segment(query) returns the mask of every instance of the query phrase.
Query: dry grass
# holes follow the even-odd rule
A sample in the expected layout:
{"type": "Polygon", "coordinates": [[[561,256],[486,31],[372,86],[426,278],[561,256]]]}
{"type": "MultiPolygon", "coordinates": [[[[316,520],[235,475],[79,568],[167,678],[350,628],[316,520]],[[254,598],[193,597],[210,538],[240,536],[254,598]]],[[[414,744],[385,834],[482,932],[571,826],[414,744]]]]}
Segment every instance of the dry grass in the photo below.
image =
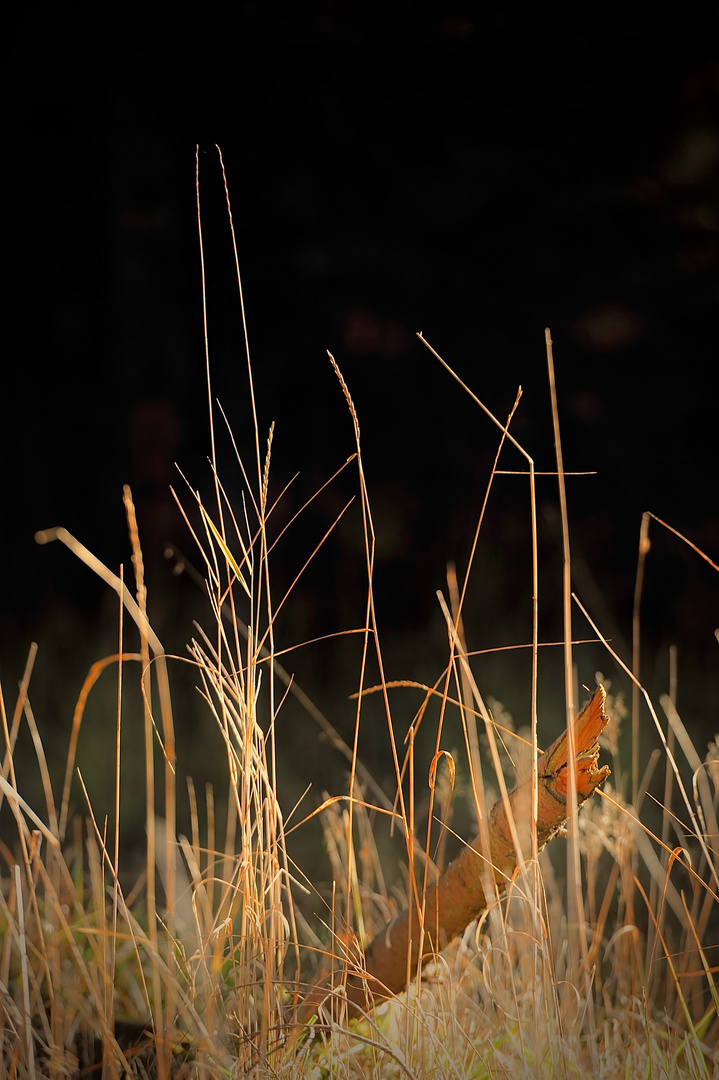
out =
{"type": "MultiPolygon", "coordinates": [[[[0,700],[5,749],[2,773],[3,834],[0,903],[0,1061],[6,1077],[124,1076],[391,1077],[711,1077],[719,1068],[719,944],[719,743],[704,756],[694,748],[670,697],[662,699],[663,721],[646,694],[666,765],[663,805],[648,815],[635,759],[624,767],[617,745],[625,710],[621,694],[610,699],[608,743],[613,780],[571,819],[564,868],[530,847],[519,871],[485,913],[420,973],[408,970],[409,991],[367,1015],[348,1020],[343,988],[348,972],[362,972],[362,948],[408,898],[418,903],[442,860],[460,785],[477,821],[485,820],[490,791],[512,781],[518,759],[537,760],[536,675],[540,645],[534,608],[532,712],[527,730],[515,733],[509,718],[487,708],[474,679],[461,615],[472,560],[461,583],[450,571],[446,604],[448,651],[403,743],[395,730],[374,609],[374,530],[362,463],[359,420],[336,363],[354,429],[357,490],[364,530],[367,600],[357,687],[355,743],[346,747],[324,718],[314,714],[349,763],[348,789],[330,792],[319,809],[334,886],[321,896],[288,853],[286,813],[277,779],[281,716],[288,680],[278,658],[274,618],[292,594],[274,600],[268,576],[268,555],[277,541],[269,492],[272,430],[266,442],[255,425],[256,460],[246,472],[244,505],[232,506],[217,475],[213,433],[214,496],[211,507],[190,486],[178,501],[197,540],[215,620],[188,647],[204,706],[202,721],[218,731],[226,762],[223,819],[217,821],[214,789],[197,794],[191,780],[177,776],[168,658],[148,619],[140,543],[129,490],[125,502],[133,551],[133,593],[62,528],[41,535],[64,542],[118,593],[118,650],[91,669],[75,710],[63,786],[58,799],[30,702],[33,649],[15,701],[0,700]],[[115,762],[114,818],[96,821],[89,798],[83,822],[68,815],[85,705],[99,675],[109,665],[116,673],[116,718],[106,749],[115,762]],[[133,679],[141,684],[144,718],[146,851],[143,870],[127,887],[122,862],[120,759],[123,753],[122,700],[133,679]],[[361,714],[371,689],[382,696],[396,785],[385,794],[357,760],[361,714]],[[44,805],[28,806],[16,784],[14,752],[22,724],[30,730],[42,782],[44,805]],[[329,968],[329,992],[316,1011],[310,1035],[292,1026],[297,1004],[329,968]],[[392,827],[404,861],[403,886],[388,884],[376,843],[392,827]],[[459,715],[465,742],[463,761],[446,751],[442,728],[452,710],[459,715]],[[416,747],[423,741],[433,755],[432,788],[416,768],[416,747]],[[191,809],[189,836],[176,835],[178,804],[186,788],[191,809]],[[297,897],[312,892],[326,917],[311,926],[297,897]],[[439,699],[439,722],[429,731],[426,705],[439,699]],[[371,688],[370,661],[381,677],[371,688]]],[[[565,673],[568,717],[578,707],[569,583],[569,535],[565,507],[565,673]]],[[[532,459],[479,401],[500,432],[491,489],[507,439],[524,454],[530,479],[530,515],[537,548],[532,459]]],[[[645,693],[627,666],[627,689],[645,693]]],[[[557,473],[564,490],[559,425],[557,473]]]]}

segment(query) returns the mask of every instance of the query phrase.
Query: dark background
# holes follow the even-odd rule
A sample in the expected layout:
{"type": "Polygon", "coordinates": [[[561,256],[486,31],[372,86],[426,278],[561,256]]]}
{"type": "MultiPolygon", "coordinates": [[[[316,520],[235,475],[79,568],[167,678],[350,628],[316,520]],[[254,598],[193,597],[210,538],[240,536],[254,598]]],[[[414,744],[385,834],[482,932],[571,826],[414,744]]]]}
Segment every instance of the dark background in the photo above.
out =
{"type": "MultiPolygon", "coordinates": [[[[195,190],[195,146],[199,151],[212,379],[252,476],[254,456],[246,367],[229,228],[215,142],[224,153],[242,271],[262,445],[276,420],[269,495],[300,474],[274,515],[278,530],[354,449],[351,420],[325,351],[334,353],[356,403],[377,536],[376,601],[389,678],[436,679],[445,663],[446,637],[436,597],[450,559],[464,572],[499,433],[414,336],[420,330],[496,416],[505,419],[521,383],[524,394],[511,431],[545,471],[555,466],[543,328],[554,338],[565,467],[597,474],[567,481],[576,589],[622,656],[630,660],[632,598],[642,511],[656,512],[716,560],[719,548],[717,501],[717,68],[709,6],[683,5],[671,24],[651,25],[630,9],[551,24],[515,5],[209,5],[183,25],[180,14],[118,8],[110,27],[88,26],[86,13],[28,15],[15,33],[7,222],[15,236],[3,382],[0,674],[10,704],[31,639],[41,645],[31,694],[51,761],[63,761],[74,702],[89,664],[115,647],[115,597],[61,546],[37,547],[35,530],[63,524],[112,569],[131,564],[120,490],[129,481],[137,503],[155,627],[168,650],[180,653],[206,612],[201,592],[162,557],[167,540],[196,557],[168,488],[172,482],[190,505],[174,463],[209,498],[209,440],[195,190]]],[[[643,675],[655,695],[668,689],[668,646],[678,645],[678,706],[702,753],[716,726],[717,572],[653,522],[643,604],[643,675]]],[[[467,641],[476,649],[527,642],[532,637],[528,481],[502,476],[493,489],[466,606],[467,641]]],[[[359,512],[356,503],[294,591],[277,627],[280,647],[362,624],[366,586],[359,512]]],[[[292,652],[286,664],[346,735],[351,731],[359,656],[358,639],[343,638],[292,652]]],[[[357,486],[352,466],[305,513],[272,554],[275,595],[280,597],[357,486]]],[[[541,636],[561,639],[561,552],[556,481],[539,478],[541,636]]],[[[313,729],[289,706],[287,784],[342,789],[343,764],[315,748],[313,729]]],[[[525,721],[530,705],[527,651],[477,660],[479,685],[525,721]]],[[[176,702],[181,752],[211,774],[211,744],[189,671],[178,668],[176,702]]],[[[562,725],[561,653],[545,651],[540,672],[540,718],[548,737],[562,725]]],[[[392,775],[381,708],[369,703],[362,749],[381,779],[392,775]]],[[[598,668],[627,694],[629,685],[601,647],[577,649],[578,680],[591,686],[598,668]]],[[[220,420],[220,474],[237,506],[243,485],[220,420]]],[[[108,750],[101,717],[87,750],[90,771],[108,750]]],[[[420,699],[397,699],[400,737],[420,699]]],[[[108,676],[106,723],[114,725],[112,677],[108,676]]],[[[505,450],[504,468],[525,467],[517,452],[505,450]]],[[[591,634],[576,612],[576,635],[591,634]]]]}

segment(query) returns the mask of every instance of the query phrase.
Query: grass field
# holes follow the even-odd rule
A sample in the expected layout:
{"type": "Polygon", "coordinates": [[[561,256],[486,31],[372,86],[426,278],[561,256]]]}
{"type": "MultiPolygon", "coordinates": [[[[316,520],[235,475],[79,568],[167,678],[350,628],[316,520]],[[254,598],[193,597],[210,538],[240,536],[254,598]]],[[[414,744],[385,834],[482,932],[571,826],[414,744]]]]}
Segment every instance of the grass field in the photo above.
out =
{"type": "MultiPolygon", "coordinates": [[[[442,597],[448,643],[433,686],[391,685],[385,676],[373,594],[375,538],[360,445],[360,422],[338,365],[332,360],[355,432],[356,455],[342,468],[355,470],[363,533],[367,619],[351,630],[363,643],[355,685],[355,739],[347,744],[289,677],[283,663],[288,642],[276,640],[275,616],[293,597],[273,595],[268,567],[277,536],[269,493],[273,434],[255,429],[255,461],[240,463],[245,480],[244,505],[232,505],[215,470],[211,500],[188,488],[176,497],[195,538],[214,618],[199,629],[184,658],[169,658],[154,631],[131,492],[124,493],[133,558],[127,581],[111,572],[62,528],[37,537],[63,543],[117,592],[117,649],[96,659],[77,702],[57,702],[68,728],[65,775],[51,776],[32,704],[33,646],[16,696],[4,687],[0,873],[0,1061],[6,1077],[436,1077],[654,1077],[719,1076],[719,826],[719,742],[695,748],[669,691],[656,706],[631,674],[632,661],[605,650],[626,674],[621,689],[609,685],[600,757],[612,774],[576,814],[577,781],[569,783],[567,835],[538,852],[537,829],[544,812],[535,762],[544,738],[537,724],[537,668],[542,659],[535,612],[529,723],[518,729],[496,703],[489,709],[474,678],[462,617],[472,560],[460,579],[451,567],[442,597]],[[451,814],[461,799],[474,836],[492,828],[488,809],[529,769],[534,797],[524,818],[511,821],[517,869],[507,876],[477,870],[488,903],[462,934],[432,950],[432,929],[421,922],[427,896],[457,845],[451,814]],[[299,812],[285,803],[278,779],[283,708],[291,694],[346,763],[347,784],[299,812]],[[173,668],[191,664],[202,701],[202,719],[225,750],[222,785],[196,790],[191,777],[178,775],[172,700],[173,668]],[[419,912],[425,962],[407,960],[406,990],[377,1004],[347,992],[365,978],[365,949],[408,903],[419,912]],[[86,779],[76,769],[85,709],[102,677],[116,686],[103,755],[113,763],[112,815],[96,817],[89,796],[80,815],[70,816],[71,791],[83,792],[86,779]],[[123,699],[139,686],[144,723],[143,767],[146,844],[141,865],[126,866],[122,830],[123,699]],[[363,710],[370,695],[382,699],[394,788],[380,787],[357,755],[363,710]],[[315,884],[294,861],[288,837],[320,821],[331,872],[331,887],[315,884]],[[16,782],[15,748],[22,730],[32,739],[43,795],[30,806],[16,782]],[[640,776],[636,712],[641,701],[654,721],[653,773],[640,776]],[[410,693],[421,702],[408,732],[395,729],[392,695],[410,693]],[[442,734],[449,715],[459,718],[464,750],[448,749],[442,734]],[[622,760],[618,733],[631,725],[632,759],[622,760]],[[191,808],[186,835],[177,826],[180,805],[191,808]]],[[[565,544],[565,690],[568,723],[582,703],[573,651],[568,525],[562,497],[565,544]]],[[[531,481],[535,463],[511,435],[511,419],[498,421],[476,400],[498,445],[488,495],[508,441],[523,454],[531,481]]],[[[555,405],[558,480],[563,493],[561,442],[555,405]]],[[[532,484],[528,511],[537,535],[532,484]]]]}

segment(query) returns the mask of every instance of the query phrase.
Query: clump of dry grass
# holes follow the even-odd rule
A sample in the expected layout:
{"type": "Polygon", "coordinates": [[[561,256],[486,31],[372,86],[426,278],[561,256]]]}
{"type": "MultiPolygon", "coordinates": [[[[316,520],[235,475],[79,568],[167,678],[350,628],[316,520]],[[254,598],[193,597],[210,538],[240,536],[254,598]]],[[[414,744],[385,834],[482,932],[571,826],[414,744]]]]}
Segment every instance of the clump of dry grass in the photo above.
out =
{"type": "MultiPolygon", "coordinates": [[[[363,975],[363,950],[375,933],[407,902],[419,903],[442,866],[459,776],[471,814],[486,822],[490,787],[511,786],[520,754],[537,761],[536,671],[540,646],[534,609],[532,709],[528,729],[518,735],[507,716],[488,710],[473,677],[462,617],[469,567],[461,583],[450,573],[446,604],[448,652],[435,686],[427,687],[404,746],[395,729],[374,611],[374,533],[362,462],[359,421],[347,387],[334,364],[350,411],[366,554],[367,610],[356,695],[356,736],[368,693],[381,693],[396,784],[387,794],[363,771],[355,742],[347,748],[324,718],[315,716],[349,760],[348,789],[329,792],[314,814],[323,822],[333,887],[321,896],[288,854],[286,812],[277,784],[279,725],[288,684],[275,639],[275,616],[291,595],[273,601],[267,559],[275,543],[269,482],[273,430],[264,446],[255,420],[255,480],[244,469],[245,501],[240,509],[229,502],[217,473],[213,432],[213,504],[191,489],[178,501],[197,541],[214,618],[188,646],[208,724],[217,729],[227,765],[223,820],[216,819],[215,790],[199,797],[190,778],[178,778],[168,658],[149,621],[140,543],[129,489],[124,499],[133,549],[133,592],[63,529],[47,531],[41,540],[59,539],[118,593],[118,646],[90,671],[75,709],[63,786],[58,799],[29,699],[34,648],[11,710],[0,695],[5,748],[0,799],[15,836],[3,843],[0,900],[0,1059],[7,1077],[121,1076],[394,1077],[710,1077],[719,1067],[719,999],[715,977],[719,965],[718,746],[703,757],[694,749],[671,699],[662,700],[666,729],[646,699],[661,736],[667,769],[659,826],[647,826],[635,765],[625,770],[616,743],[622,699],[611,699],[605,749],[612,757],[613,780],[569,824],[566,868],[536,850],[536,826],[518,869],[504,889],[487,888],[488,909],[422,971],[407,966],[407,991],[371,1011],[348,1017],[346,979],[363,975]],[[97,821],[88,797],[84,820],[69,821],[70,793],[85,706],[100,673],[110,666],[116,674],[117,710],[107,749],[115,761],[114,818],[97,821]],[[123,753],[122,698],[133,679],[140,680],[144,712],[146,850],[143,871],[127,888],[122,865],[120,761],[123,753]],[[44,794],[43,808],[28,806],[16,782],[14,753],[23,722],[32,736],[44,794]],[[405,885],[387,884],[376,835],[392,827],[405,885]],[[443,726],[451,709],[458,713],[465,742],[463,758],[443,745],[443,726]],[[297,1007],[329,970],[329,979],[308,1026],[297,1026],[297,1007]],[[189,835],[176,835],[179,781],[186,786],[191,811],[189,835]],[[433,750],[431,785],[416,770],[415,749],[424,738],[433,750]],[[326,915],[311,926],[296,898],[313,890],[326,915]],[[439,721],[431,733],[426,722],[428,702],[440,701],[439,721]],[[377,687],[368,685],[370,657],[381,675],[377,687]]],[[[565,578],[565,671],[569,719],[577,705],[569,584],[565,578]]],[[[500,433],[492,482],[507,439],[524,455],[532,483],[535,463],[503,424],[488,414],[500,433]]],[[[530,514],[536,540],[534,493],[531,485],[530,514]]]]}

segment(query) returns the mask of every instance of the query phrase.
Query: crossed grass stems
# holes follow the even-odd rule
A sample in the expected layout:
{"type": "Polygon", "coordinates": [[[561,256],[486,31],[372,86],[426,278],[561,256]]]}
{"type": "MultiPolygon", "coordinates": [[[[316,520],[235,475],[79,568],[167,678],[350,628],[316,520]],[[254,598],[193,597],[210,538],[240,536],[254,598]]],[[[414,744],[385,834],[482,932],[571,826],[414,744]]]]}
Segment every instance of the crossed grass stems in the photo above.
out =
{"type": "Polygon", "coordinates": [[[642,523],[632,665],[620,659],[570,589],[570,552],[551,343],[546,334],[564,540],[565,689],[569,732],[578,698],[573,657],[572,603],[579,607],[633,688],[631,770],[625,770],[617,748],[623,696],[610,697],[604,748],[610,755],[614,780],[568,821],[566,881],[560,881],[551,862],[530,843],[514,876],[493,894],[487,910],[424,968],[407,966],[407,992],[375,1009],[347,1009],[346,979],[363,977],[363,948],[401,906],[414,902],[420,912],[448,841],[455,774],[465,777],[475,815],[484,819],[492,783],[501,787],[519,755],[536,761],[537,579],[534,463],[510,433],[511,416],[503,425],[464,387],[499,430],[498,448],[463,582],[448,571],[448,599],[439,596],[447,627],[449,659],[434,686],[421,687],[422,702],[402,744],[395,731],[374,606],[374,529],[362,462],[359,420],[339,367],[331,357],[354,427],[355,451],[340,469],[356,468],[366,561],[366,619],[355,632],[362,642],[353,743],[348,745],[284,671],[274,621],[293,589],[273,605],[267,565],[274,544],[269,478],[273,428],[262,454],[248,357],[256,452],[254,486],[237,453],[247,496],[238,515],[218,478],[212,415],[213,510],[188,485],[189,505],[177,500],[197,543],[215,621],[188,646],[201,695],[220,736],[227,767],[227,810],[219,821],[212,787],[200,799],[189,776],[190,836],[177,836],[178,780],[168,658],[149,621],[141,547],[131,494],[125,489],[135,593],[62,528],[37,535],[41,542],[59,539],[117,592],[118,651],[93,665],[76,703],[62,793],[58,804],[29,697],[33,646],[11,715],[0,697],[5,749],[0,796],[17,823],[14,849],[2,844],[0,980],[1,1056],[7,1076],[138,1075],[359,1077],[364,1076],[710,1076],[719,1066],[718,928],[719,924],[719,743],[701,760],[681,722],[672,693],[662,698],[666,732],[638,678],[639,607],[649,516],[642,523]],[[507,440],[525,456],[529,478],[533,547],[533,670],[529,732],[520,733],[486,707],[472,674],[461,612],[485,510],[507,440]],[[276,787],[283,700],[293,692],[348,763],[348,790],[331,793],[301,822],[283,814],[276,787]],[[86,824],[68,814],[86,699],[107,667],[117,674],[117,710],[111,749],[115,760],[114,820],[97,821],[84,785],[86,824]],[[147,835],[144,870],[129,890],[121,886],[120,777],[123,689],[137,664],[144,711],[145,819],[147,835]],[[362,706],[371,692],[382,697],[396,786],[390,799],[358,759],[362,706]],[[638,699],[642,697],[658,733],[666,766],[660,826],[655,832],[642,824],[648,777],[639,777],[638,699]],[[320,818],[334,882],[322,896],[289,856],[287,836],[320,818]],[[17,789],[13,753],[23,719],[32,737],[44,794],[44,813],[35,812],[17,789]],[[419,802],[428,778],[417,775],[415,749],[431,702],[439,703],[427,807],[419,802]],[[386,884],[376,832],[389,825],[405,861],[404,884],[386,884]],[[442,746],[445,717],[451,709],[459,711],[467,756],[460,762],[442,746]],[[311,924],[297,895],[309,895],[324,914],[311,924]],[[320,981],[327,990],[307,1017],[301,1006],[320,981]],[[692,773],[691,789],[684,783],[678,750],[692,773]],[[139,650],[127,650],[130,633],[139,635],[139,650]],[[492,768],[479,755],[483,736],[492,768]]]}

